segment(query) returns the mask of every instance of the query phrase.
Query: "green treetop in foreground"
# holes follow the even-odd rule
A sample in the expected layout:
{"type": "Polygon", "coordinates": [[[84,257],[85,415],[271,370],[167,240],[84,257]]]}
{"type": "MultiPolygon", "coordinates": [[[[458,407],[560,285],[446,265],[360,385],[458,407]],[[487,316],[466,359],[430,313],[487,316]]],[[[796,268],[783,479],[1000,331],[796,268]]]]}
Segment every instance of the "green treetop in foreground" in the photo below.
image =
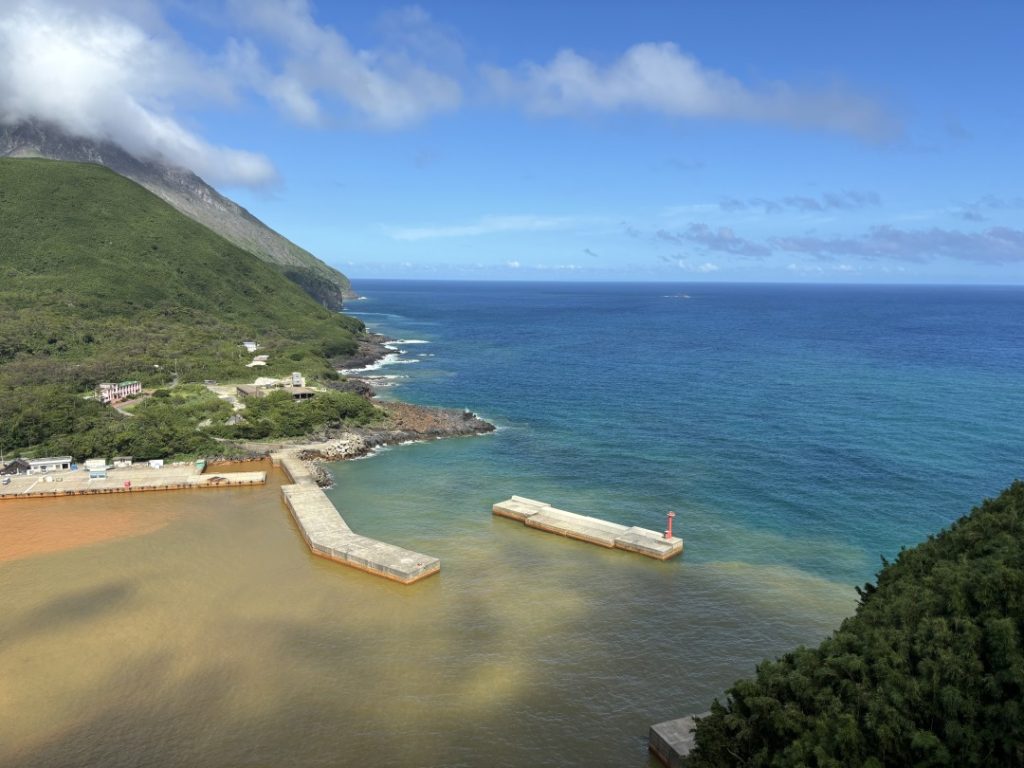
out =
{"type": "Polygon", "coordinates": [[[754,679],[738,681],[728,692],[726,704],[715,702],[710,716],[699,721],[691,766],[1024,766],[1024,526],[1024,483],[1018,480],[995,500],[988,500],[946,530],[884,564],[875,585],[865,585],[856,613],[816,649],[800,648],[778,660],[761,663],[754,679]]]}

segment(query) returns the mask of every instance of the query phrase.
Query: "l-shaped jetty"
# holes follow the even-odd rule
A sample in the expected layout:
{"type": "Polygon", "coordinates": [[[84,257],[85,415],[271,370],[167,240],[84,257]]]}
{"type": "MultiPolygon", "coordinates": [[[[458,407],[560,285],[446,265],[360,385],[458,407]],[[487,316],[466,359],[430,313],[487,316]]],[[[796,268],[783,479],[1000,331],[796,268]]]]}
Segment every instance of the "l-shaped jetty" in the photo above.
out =
{"type": "Polygon", "coordinates": [[[440,559],[366,537],[353,532],[318,484],[309,469],[299,458],[296,451],[285,451],[271,454],[273,465],[282,467],[292,484],[281,487],[283,497],[309,548],[313,554],[404,584],[414,583],[440,571],[440,559]]]}
{"type": "Polygon", "coordinates": [[[627,526],[554,508],[544,502],[517,496],[513,496],[507,500],[493,505],[493,514],[523,522],[526,526],[610,548],[620,549],[660,560],[666,560],[682,553],[684,541],[677,537],[666,538],[659,532],[634,526],[627,526]]]}

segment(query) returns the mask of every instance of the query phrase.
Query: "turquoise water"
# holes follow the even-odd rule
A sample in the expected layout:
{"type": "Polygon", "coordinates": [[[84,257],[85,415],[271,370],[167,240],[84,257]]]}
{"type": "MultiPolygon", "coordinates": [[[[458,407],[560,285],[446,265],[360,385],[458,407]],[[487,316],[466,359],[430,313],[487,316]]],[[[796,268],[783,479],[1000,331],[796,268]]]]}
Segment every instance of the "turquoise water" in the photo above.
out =
{"type": "Polygon", "coordinates": [[[372,372],[395,386],[381,392],[416,402],[469,407],[501,426],[496,436],[392,450],[367,462],[333,467],[340,483],[335,501],[359,517],[426,542],[486,513],[492,503],[514,493],[547,500],[565,508],[660,529],[670,508],[685,539],[687,563],[733,562],[780,566],[851,586],[872,577],[880,558],[922,540],[1022,474],[1024,424],[1017,417],[1024,404],[1024,289],[1011,288],[509,284],[366,281],[356,286],[367,298],[351,306],[371,328],[399,339],[430,342],[400,345],[401,361],[372,372]],[[410,504],[435,511],[424,531],[422,515],[389,514],[410,504]]]}

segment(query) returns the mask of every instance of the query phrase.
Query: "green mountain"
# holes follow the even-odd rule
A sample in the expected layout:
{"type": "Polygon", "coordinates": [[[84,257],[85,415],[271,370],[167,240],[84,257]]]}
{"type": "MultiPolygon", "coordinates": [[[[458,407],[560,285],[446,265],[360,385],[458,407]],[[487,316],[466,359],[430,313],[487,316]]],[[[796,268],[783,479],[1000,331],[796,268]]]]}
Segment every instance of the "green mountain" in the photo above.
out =
{"type": "Polygon", "coordinates": [[[100,164],[142,185],[180,211],[266,262],[273,264],[327,308],[339,310],[344,298],[354,297],[348,278],[270,228],[243,208],[219,193],[190,171],[152,161],[141,160],[112,143],[94,141],[69,135],[54,125],[33,121],[6,126],[0,124],[0,157],[35,157],[100,164]]]}
{"type": "Polygon", "coordinates": [[[1024,482],[1017,481],[994,500],[988,500],[944,531],[913,548],[902,551],[894,563],[885,563],[875,584],[859,590],[861,599],[856,613],[816,649],[800,648],[775,661],[761,663],[754,679],[738,681],[729,691],[725,705],[715,701],[711,715],[700,720],[696,732],[696,748],[685,765],[695,768],[709,766],[933,766],[1024,766],[1024,482]]]}
{"type": "Polygon", "coordinates": [[[149,386],[206,379],[251,380],[253,370],[245,367],[251,358],[239,343],[253,339],[269,357],[268,373],[283,374],[297,369],[310,377],[334,377],[329,357],[352,354],[364,329],[359,321],[325,309],[278,270],[182,214],[139,185],[102,166],[37,159],[0,159],[0,393],[0,446],[9,451],[37,446],[61,448],[60,436],[105,428],[121,415],[84,397],[98,382],[139,379],[149,386]]]}

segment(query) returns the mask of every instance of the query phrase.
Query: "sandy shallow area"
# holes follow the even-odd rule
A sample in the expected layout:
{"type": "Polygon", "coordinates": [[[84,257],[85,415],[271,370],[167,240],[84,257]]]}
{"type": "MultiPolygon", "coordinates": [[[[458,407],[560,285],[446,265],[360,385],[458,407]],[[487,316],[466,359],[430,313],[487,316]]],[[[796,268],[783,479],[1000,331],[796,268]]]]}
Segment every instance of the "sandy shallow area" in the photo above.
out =
{"type": "Polygon", "coordinates": [[[68,550],[91,544],[147,534],[158,530],[181,514],[180,510],[166,509],[161,512],[140,512],[134,505],[117,503],[122,500],[106,497],[71,497],[41,503],[35,500],[9,501],[0,506],[0,562],[15,560],[40,554],[68,550]]]}
{"type": "MultiPolygon", "coordinates": [[[[172,490],[138,495],[126,494],[83,495],[54,498],[4,499],[0,505],[0,562],[12,561],[43,554],[70,550],[89,545],[153,533],[185,515],[217,508],[216,495],[221,491],[209,491],[199,494],[189,490],[172,490]]],[[[212,465],[205,474],[212,475],[272,469],[269,461],[237,463],[223,463],[212,465]]],[[[186,468],[179,473],[183,476],[195,476],[195,468],[186,468]]]]}

